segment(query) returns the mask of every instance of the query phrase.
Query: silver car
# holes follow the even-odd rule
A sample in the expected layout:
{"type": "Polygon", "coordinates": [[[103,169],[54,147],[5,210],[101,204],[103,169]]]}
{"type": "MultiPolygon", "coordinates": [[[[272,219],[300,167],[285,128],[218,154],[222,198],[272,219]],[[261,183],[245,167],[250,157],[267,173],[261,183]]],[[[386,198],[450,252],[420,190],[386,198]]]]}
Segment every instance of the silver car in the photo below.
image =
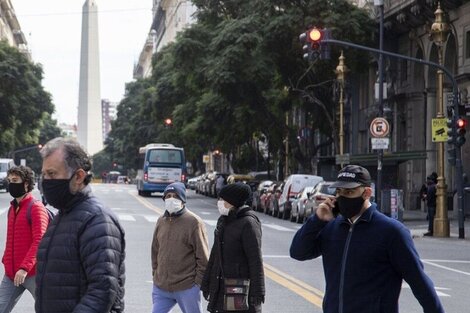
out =
{"type": "Polygon", "coordinates": [[[320,182],[313,190],[305,204],[305,219],[307,219],[310,215],[315,214],[318,205],[324,201],[328,198],[334,198],[336,194],[336,189],[329,186],[334,183],[330,181],[326,181],[324,182],[320,182]]]}
{"type": "Polygon", "coordinates": [[[301,223],[304,221],[305,211],[305,204],[307,203],[309,195],[313,192],[314,188],[314,186],[308,186],[301,189],[292,202],[292,206],[290,220],[293,222],[301,223]]]}

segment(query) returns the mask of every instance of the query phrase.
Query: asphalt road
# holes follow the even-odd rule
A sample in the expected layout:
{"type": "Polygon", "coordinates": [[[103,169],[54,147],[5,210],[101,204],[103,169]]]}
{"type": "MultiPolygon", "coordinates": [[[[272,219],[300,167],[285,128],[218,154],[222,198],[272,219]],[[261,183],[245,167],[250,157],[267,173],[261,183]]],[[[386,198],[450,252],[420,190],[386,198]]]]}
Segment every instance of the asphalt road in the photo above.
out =
{"type": "MultiPolygon", "coordinates": [[[[265,268],[267,293],[263,311],[270,313],[294,313],[321,312],[321,303],[325,286],[321,259],[303,262],[299,262],[289,258],[288,251],[293,235],[300,225],[258,213],[263,225],[263,255],[265,268]]],[[[156,220],[162,212],[163,202],[159,196],[144,198],[138,196],[134,185],[96,184],[92,187],[97,196],[107,205],[115,211],[126,231],[127,252],[126,263],[126,312],[134,313],[151,312],[152,303],[151,296],[152,284],[150,260],[150,246],[156,220]]],[[[440,238],[418,237],[414,240],[428,274],[434,282],[447,313],[467,313],[470,306],[470,298],[468,292],[470,288],[470,240],[459,240],[455,238],[438,239],[440,238]]],[[[212,246],[214,228],[218,215],[215,199],[205,197],[188,190],[188,207],[205,221],[209,237],[209,245],[212,246]]],[[[400,312],[405,313],[423,312],[408,286],[404,282],[400,300],[400,312]]],[[[0,191],[0,250],[3,251],[6,231],[6,212],[10,198],[9,194],[0,191]]],[[[26,292],[20,300],[13,312],[28,313],[33,312],[33,298],[26,292]]],[[[415,221],[409,225],[414,233],[424,232],[426,221],[415,221]]],[[[181,312],[178,308],[174,308],[173,313],[181,312]]],[[[3,276],[3,266],[0,271],[3,276]]]]}

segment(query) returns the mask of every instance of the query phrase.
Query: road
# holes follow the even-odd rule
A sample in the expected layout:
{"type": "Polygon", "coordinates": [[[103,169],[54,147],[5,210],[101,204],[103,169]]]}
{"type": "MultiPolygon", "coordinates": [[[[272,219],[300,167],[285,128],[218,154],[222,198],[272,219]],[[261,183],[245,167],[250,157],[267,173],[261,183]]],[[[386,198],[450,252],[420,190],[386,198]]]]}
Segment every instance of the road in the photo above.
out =
{"type": "MultiPolygon", "coordinates": [[[[300,225],[258,213],[263,225],[263,254],[266,278],[266,302],[263,306],[263,311],[270,313],[300,313],[307,312],[320,313],[323,293],[325,287],[321,259],[303,262],[298,262],[288,257],[288,250],[293,236],[300,225]]],[[[138,196],[134,185],[94,184],[92,187],[96,195],[117,214],[126,232],[127,251],[126,264],[126,312],[134,313],[151,312],[152,303],[151,298],[152,284],[151,280],[150,247],[155,223],[162,212],[163,202],[159,196],[144,198],[138,196]]],[[[438,238],[420,237],[415,239],[415,243],[422,259],[427,273],[434,282],[447,313],[457,313],[468,312],[470,301],[468,294],[470,287],[470,240],[459,240],[455,238],[438,238]]],[[[218,215],[215,199],[205,197],[188,190],[188,207],[205,221],[209,237],[209,243],[212,247],[214,228],[218,215]]],[[[408,286],[404,282],[400,302],[400,312],[405,313],[423,312],[408,286]]],[[[3,252],[6,230],[6,210],[11,199],[9,194],[0,191],[0,248],[3,252]]],[[[17,305],[13,312],[22,313],[29,313],[33,311],[33,298],[26,292],[17,305]]],[[[413,227],[422,229],[423,225],[415,225],[413,227]]],[[[173,309],[173,313],[182,312],[178,309],[173,309]]],[[[1,267],[0,274],[3,275],[3,267],[1,267]]]]}

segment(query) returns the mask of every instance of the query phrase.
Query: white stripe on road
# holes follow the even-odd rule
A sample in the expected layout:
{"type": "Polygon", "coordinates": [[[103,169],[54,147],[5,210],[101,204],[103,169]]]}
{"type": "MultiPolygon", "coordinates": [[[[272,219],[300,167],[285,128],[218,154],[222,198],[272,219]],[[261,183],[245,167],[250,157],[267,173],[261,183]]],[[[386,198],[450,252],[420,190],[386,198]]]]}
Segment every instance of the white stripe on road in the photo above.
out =
{"type": "Polygon", "coordinates": [[[130,214],[117,214],[119,219],[123,221],[136,221],[136,219],[130,214]]]}
{"type": "MultiPolygon", "coordinates": [[[[450,295],[445,293],[439,290],[451,290],[450,288],[440,287],[435,287],[436,294],[440,297],[451,297],[450,295]]],[[[402,288],[407,289],[411,289],[409,285],[405,282],[402,283],[402,288]]]]}
{"type": "Polygon", "coordinates": [[[214,228],[217,224],[217,220],[208,220],[204,219],[203,221],[207,224],[211,226],[214,226],[214,228]]]}
{"type": "Polygon", "coordinates": [[[470,276],[470,272],[466,272],[458,270],[452,268],[437,264],[436,263],[424,260],[421,261],[426,264],[427,264],[440,268],[450,271],[465,275],[470,276]]]}
{"type": "Polygon", "coordinates": [[[273,224],[261,224],[264,226],[275,230],[287,232],[296,232],[296,230],[292,229],[277,225],[273,224]]]}
{"type": "Polygon", "coordinates": [[[159,217],[160,216],[154,215],[144,215],[143,217],[148,221],[154,223],[156,223],[159,217]]]}

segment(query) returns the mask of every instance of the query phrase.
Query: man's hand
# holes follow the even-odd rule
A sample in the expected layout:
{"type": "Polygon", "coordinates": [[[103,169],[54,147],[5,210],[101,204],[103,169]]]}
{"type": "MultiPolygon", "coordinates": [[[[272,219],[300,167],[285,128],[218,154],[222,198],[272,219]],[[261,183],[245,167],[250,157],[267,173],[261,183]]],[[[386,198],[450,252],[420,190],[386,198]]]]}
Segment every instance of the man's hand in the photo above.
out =
{"type": "Polygon", "coordinates": [[[25,270],[21,269],[17,271],[14,278],[14,284],[17,288],[18,287],[23,284],[27,275],[27,272],[25,270]]]}
{"type": "Polygon", "coordinates": [[[335,206],[334,202],[336,198],[328,198],[317,207],[316,214],[319,219],[323,221],[330,221],[334,219],[335,218],[332,210],[335,206]]]}

